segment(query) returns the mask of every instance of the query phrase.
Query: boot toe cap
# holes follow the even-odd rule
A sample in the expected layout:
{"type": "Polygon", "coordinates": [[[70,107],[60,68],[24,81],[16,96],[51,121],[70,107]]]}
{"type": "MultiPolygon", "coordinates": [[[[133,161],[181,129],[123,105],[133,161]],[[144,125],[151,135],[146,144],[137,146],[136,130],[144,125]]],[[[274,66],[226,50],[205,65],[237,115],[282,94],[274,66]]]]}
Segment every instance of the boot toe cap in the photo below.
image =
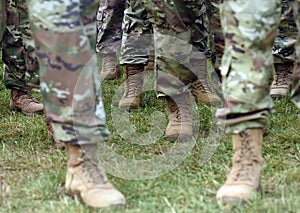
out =
{"type": "Polygon", "coordinates": [[[119,102],[119,109],[124,110],[128,110],[128,111],[133,109],[137,109],[141,107],[141,97],[139,96],[135,96],[137,97],[122,97],[122,98],[119,102]]]}
{"type": "Polygon", "coordinates": [[[118,207],[125,204],[125,197],[117,190],[113,188],[111,189],[104,189],[106,190],[98,189],[92,189],[85,192],[81,193],[81,197],[84,203],[90,207],[95,208],[104,208],[113,206],[118,207]]]}
{"type": "Polygon", "coordinates": [[[256,191],[253,187],[246,185],[235,185],[237,186],[232,185],[230,186],[222,186],[218,192],[217,195],[217,199],[221,201],[226,204],[233,203],[237,203],[245,201],[249,199],[254,195],[256,191]]]}

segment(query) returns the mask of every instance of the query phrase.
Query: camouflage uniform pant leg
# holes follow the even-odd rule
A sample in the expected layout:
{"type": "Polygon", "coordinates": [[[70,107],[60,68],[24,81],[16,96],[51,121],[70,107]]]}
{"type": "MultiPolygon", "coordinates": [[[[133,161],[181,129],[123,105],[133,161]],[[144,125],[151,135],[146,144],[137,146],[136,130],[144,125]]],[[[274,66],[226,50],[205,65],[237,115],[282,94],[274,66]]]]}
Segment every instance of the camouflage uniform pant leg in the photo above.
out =
{"type": "Polygon", "coordinates": [[[2,46],[2,41],[3,35],[6,25],[6,0],[0,0],[0,44],[1,44],[0,46],[2,46]]]}
{"type": "Polygon", "coordinates": [[[125,6],[125,0],[100,0],[100,2],[97,14],[97,36],[96,51],[102,53],[102,54],[113,53],[120,51],[121,46],[122,32],[122,22],[124,14],[125,6]]]}
{"type": "Polygon", "coordinates": [[[4,82],[5,86],[9,89],[13,89],[28,90],[34,88],[39,88],[38,64],[37,59],[35,55],[34,46],[30,29],[29,24],[28,13],[27,8],[25,3],[21,1],[12,0],[8,0],[6,9],[7,17],[7,25],[3,37],[2,56],[2,60],[6,67],[4,71],[4,82]]]}
{"type": "Polygon", "coordinates": [[[17,2],[14,0],[8,0],[6,9],[7,17],[7,21],[6,26],[3,37],[2,52],[2,60],[6,67],[4,71],[4,82],[5,86],[9,89],[15,89],[26,90],[25,80],[26,64],[24,56],[24,49],[21,32],[19,26],[20,15],[17,8],[17,2]]]}
{"type": "Polygon", "coordinates": [[[154,18],[154,38],[156,61],[156,86],[157,92],[170,96],[181,94],[189,89],[191,83],[197,79],[197,73],[191,65],[190,61],[193,50],[193,26],[198,16],[199,9],[204,2],[200,0],[190,1],[168,1],[158,0],[156,1],[152,1],[153,6],[149,7],[152,15],[154,18]]]}
{"type": "Polygon", "coordinates": [[[26,0],[18,0],[18,8],[20,20],[19,25],[20,31],[22,35],[22,38],[24,50],[24,55],[26,67],[25,78],[25,84],[28,89],[33,88],[39,88],[39,82],[40,84],[39,77],[39,66],[37,56],[35,50],[35,45],[33,39],[32,32],[30,26],[29,16],[27,7],[26,0]]]}
{"type": "MultiPolygon", "coordinates": [[[[296,58],[295,69],[292,78],[292,100],[298,108],[299,110],[300,108],[300,16],[299,12],[300,6],[300,0],[294,0],[293,2],[292,0],[292,5],[294,13],[295,20],[298,32],[297,37],[297,41],[295,46],[296,50],[296,58]]],[[[300,113],[299,115],[299,121],[300,119],[300,113]]]]}
{"type": "Polygon", "coordinates": [[[203,1],[200,5],[199,3],[198,11],[196,11],[196,17],[195,22],[192,26],[192,44],[196,51],[196,54],[199,54],[199,52],[203,55],[210,57],[211,53],[211,49],[208,45],[209,31],[209,23],[206,3],[203,1]]]}
{"type": "Polygon", "coordinates": [[[221,26],[220,13],[219,4],[220,6],[220,0],[206,0],[207,11],[208,15],[209,31],[209,38],[210,42],[209,46],[210,46],[212,52],[211,54],[211,58],[214,68],[218,73],[219,75],[219,69],[221,65],[222,55],[223,57],[225,43],[224,40],[223,31],[221,26]]]}
{"type": "Polygon", "coordinates": [[[121,64],[148,64],[149,53],[152,48],[150,47],[153,45],[152,40],[152,27],[149,21],[149,16],[147,11],[145,7],[144,0],[127,0],[126,9],[124,13],[123,26],[122,25],[123,32],[120,61],[121,64]]]}
{"type": "Polygon", "coordinates": [[[27,0],[28,4],[36,48],[40,64],[41,92],[43,96],[48,117],[52,121],[56,139],[73,144],[91,144],[108,139],[109,133],[106,124],[105,114],[100,89],[100,80],[97,67],[97,58],[95,50],[96,38],[96,13],[98,6],[97,1],[74,0],[67,1],[54,0],[50,1],[38,0],[27,0]]]}
{"type": "Polygon", "coordinates": [[[289,0],[282,0],[282,13],[279,28],[272,51],[274,59],[274,63],[294,62],[296,57],[295,44],[297,40],[297,28],[294,17],[292,8],[289,0]]]}
{"type": "Polygon", "coordinates": [[[262,1],[258,0],[231,0],[229,1],[224,1],[221,7],[221,18],[225,36],[225,52],[222,59],[221,72],[224,77],[223,88],[225,103],[225,107],[217,110],[217,116],[221,122],[226,123],[226,132],[239,132],[249,128],[263,128],[267,126],[267,117],[274,105],[269,94],[271,84],[273,76],[273,61],[271,51],[280,18],[281,1],[277,0],[262,1]]]}

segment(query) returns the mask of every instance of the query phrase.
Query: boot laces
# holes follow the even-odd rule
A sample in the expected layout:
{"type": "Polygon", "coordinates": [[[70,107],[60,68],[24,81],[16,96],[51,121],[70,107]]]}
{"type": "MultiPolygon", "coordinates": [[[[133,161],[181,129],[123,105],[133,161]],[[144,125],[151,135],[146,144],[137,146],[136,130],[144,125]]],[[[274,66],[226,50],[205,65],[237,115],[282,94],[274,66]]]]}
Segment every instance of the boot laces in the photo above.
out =
{"type": "Polygon", "coordinates": [[[234,162],[238,165],[240,165],[236,171],[235,170],[234,179],[236,181],[247,181],[252,179],[254,171],[252,170],[255,168],[255,164],[259,161],[257,156],[253,151],[252,139],[246,132],[242,132],[241,134],[240,132],[241,144],[241,148],[240,146],[241,151],[238,155],[238,159],[234,162]]]}
{"type": "Polygon", "coordinates": [[[38,101],[33,98],[33,96],[25,92],[20,90],[16,90],[16,91],[15,95],[14,92],[12,97],[13,101],[19,101],[23,103],[25,105],[29,105],[31,103],[39,103],[38,101]]]}
{"type": "Polygon", "coordinates": [[[110,71],[116,68],[115,66],[117,65],[117,63],[114,57],[115,56],[108,55],[110,56],[105,56],[103,59],[102,72],[112,72],[110,71]]]}
{"type": "Polygon", "coordinates": [[[194,82],[192,86],[193,86],[193,90],[191,90],[195,93],[201,92],[202,93],[212,93],[211,89],[210,88],[206,79],[199,79],[195,82],[194,82]]]}
{"type": "Polygon", "coordinates": [[[289,66],[291,65],[286,65],[282,64],[284,65],[277,65],[274,77],[274,85],[278,86],[287,85],[288,85],[290,76],[291,76],[290,70],[289,66]],[[286,67],[287,66],[289,67],[286,67]]]}
{"type": "Polygon", "coordinates": [[[188,102],[187,98],[181,97],[183,98],[176,99],[176,103],[174,100],[171,100],[171,102],[170,111],[175,115],[172,117],[173,121],[178,122],[191,122],[191,118],[190,114],[191,112],[190,106],[188,102]]]}
{"type": "Polygon", "coordinates": [[[126,89],[125,91],[126,97],[135,97],[140,95],[141,94],[142,82],[142,72],[139,72],[138,68],[134,67],[130,67],[128,71],[128,76],[126,80],[126,89]],[[134,70],[131,70],[132,69],[134,70]]]}
{"type": "Polygon", "coordinates": [[[92,159],[94,157],[89,157],[85,154],[83,152],[83,156],[77,160],[81,161],[83,172],[87,178],[87,179],[89,183],[100,184],[104,184],[108,182],[108,181],[100,165],[96,161],[92,159]]]}

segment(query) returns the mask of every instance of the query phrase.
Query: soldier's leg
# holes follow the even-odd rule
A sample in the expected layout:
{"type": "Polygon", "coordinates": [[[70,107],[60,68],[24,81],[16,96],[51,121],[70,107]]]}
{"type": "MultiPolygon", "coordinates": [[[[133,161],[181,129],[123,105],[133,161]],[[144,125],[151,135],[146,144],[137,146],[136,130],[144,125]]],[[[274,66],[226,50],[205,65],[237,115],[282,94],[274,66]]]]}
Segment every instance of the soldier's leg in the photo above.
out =
{"type": "Polygon", "coordinates": [[[221,62],[224,51],[224,46],[225,46],[223,33],[221,25],[220,14],[219,8],[220,2],[220,0],[206,0],[207,11],[208,17],[210,45],[209,45],[212,51],[211,55],[211,59],[214,67],[217,74],[221,77],[220,70],[221,62]]]}
{"type": "Polygon", "coordinates": [[[101,79],[115,79],[120,75],[120,71],[117,58],[116,53],[120,51],[121,42],[122,36],[122,22],[124,14],[125,6],[125,0],[100,0],[97,16],[97,36],[96,51],[101,54],[102,62],[102,67],[100,75],[101,79]]]}
{"type": "Polygon", "coordinates": [[[6,0],[0,0],[0,42],[2,45],[2,40],[4,31],[6,26],[6,0]]]}
{"type": "Polygon", "coordinates": [[[192,27],[197,18],[197,12],[203,3],[203,1],[172,1],[168,2],[160,1],[152,1],[152,5],[149,8],[154,18],[154,33],[156,64],[156,88],[158,93],[158,97],[165,97],[168,102],[170,112],[169,121],[166,131],[166,137],[172,140],[183,137],[184,138],[192,136],[192,117],[191,112],[190,89],[192,83],[197,79],[198,75],[197,70],[191,65],[191,58],[194,53],[192,42],[193,42],[193,29],[192,27]]]}
{"type": "Polygon", "coordinates": [[[119,108],[128,110],[138,108],[141,106],[142,100],[141,94],[142,90],[144,65],[147,65],[149,58],[149,54],[152,37],[152,28],[149,21],[149,17],[144,4],[144,0],[127,0],[127,7],[124,13],[123,28],[123,33],[121,50],[120,63],[124,65],[125,71],[124,75],[125,81],[125,90],[123,95],[119,103],[119,108]]]}
{"type": "Polygon", "coordinates": [[[224,1],[221,7],[222,24],[225,35],[225,52],[222,61],[221,71],[224,78],[223,85],[223,89],[225,101],[225,108],[218,110],[217,115],[220,121],[225,123],[227,132],[232,133],[232,138],[234,153],[232,161],[233,165],[225,183],[219,190],[216,198],[226,203],[236,203],[250,199],[260,187],[260,181],[263,162],[261,151],[263,130],[267,125],[267,117],[274,106],[269,93],[273,75],[273,62],[271,52],[272,45],[276,34],[280,16],[280,0],[274,0],[265,1],[255,0],[239,0],[235,1],[231,0],[229,1],[224,1]]]}
{"type": "MultiPolygon", "coordinates": [[[[292,78],[292,100],[296,105],[298,108],[299,110],[300,108],[300,15],[298,11],[299,11],[300,5],[300,1],[298,0],[294,0],[296,1],[293,1],[292,5],[294,13],[295,20],[298,32],[297,37],[297,41],[295,46],[296,50],[296,60],[295,67],[292,78]]],[[[299,122],[300,120],[300,113],[299,115],[299,122]]]]}
{"type": "Polygon", "coordinates": [[[297,29],[295,21],[293,14],[293,10],[290,4],[290,1],[286,0],[282,0],[282,11],[281,20],[278,31],[273,48],[272,53],[273,51],[275,74],[274,79],[271,86],[271,92],[270,90],[271,97],[275,98],[279,98],[284,96],[288,94],[291,83],[291,77],[295,59],[295,45],[297,38],[297,29]]]}
{"type": "Polygon", "coordinates": [[[22,37],[19,26],[19,15],[16,2],[15,0],[8,0],[6,9],[7,17],[7,25],[3,36],[2,53],[2,60],[5,67],[4,72],[4,82],[5,86],[9,89],[15,89],[26,90],[25,80],[26,64],[24,56],[24,49],[22,37]]]}
{"type": "Polygon", "coordinates": [[[208,105],[213,105],[217,104],[221,102],[221,100],[215,92],[214,93],[212,88],[220,84],[218,79],[213,77],[215,76],[217,77],[214,70],[208,70],[208,60],[211,56],[211,50],[208,44],[209,27],[209,23],[210,17],[208,17],[209,14],[207,10],[209,5],[208,5],[203,1],[201,6],[196,9],[198,9],[196,18],[195,22],[192,26],[192,37],[193,53],[191,59],[191,64],[196,71],[198,75],[198,79],[192,84],[192,88],[191,90],[192,94],[197,102],[208,105]],[[213,81],[209,80],[208,76],[212,76],[213,81]]]}
{"type": "Polygon", "coordinates": [[[124,204],[125,200],[122,194],[114,188],[107,178],[98,160],[97,146],[97,142],[103,142],[108,139],[109,132],[106,126],[106,121],[103,103],[101,98],[100,81],[97,66],[97,57],[94,49],[96,41],[96,27],[95,18],[98,5],[96,1],[71,0],[67,2],[58,0],[49,1],[37,0],[27,0],[32,24],[33,33],[40,64],[41,90],[43,96],[48,117],[53,121],[53,127],[55,136],[58,140],[66,143],[68,163],[67,164],[67,173],[65,185],[67,192],[73,195],[78,195],[85,204],[91,207],[98,208],[124,204]]]}
{"type": "Polygon", "coordinates": [[[25,84],[27,88],[32,89],[39,89],[40,85],[39,76],[39,66],[36,53],[35,50],[34,43],[30,26],[28,11],[28,9],[26,3],[22,1],[18,1],[17,9],[19,14],[19,26],[20,32],[22,35],[22,39],[24,51],[24,57],[26,66],[25,79],[25,84]]]}
{"type": "Polygon", "coordinates": [[[4,66],[4,83],[6,87],[11,90],[10,107],[20,111],[24,114],[31,115],[35,113],[39,113],[43,111],[43,105],[35,100],[27,91],[39,87],[38,74],[37,75],[38,69],[36,58],[31,56],[34,52],[33,44],[29,46],[27,41],[32,41],[29,25],[27,9],[22,9],[16,0],[8,0],[6,9],[7,17],[7,26],[4,32],[2,50],[2,59],[4,66]],[[34,67],[30,65],[34,63],[34,67]]]}

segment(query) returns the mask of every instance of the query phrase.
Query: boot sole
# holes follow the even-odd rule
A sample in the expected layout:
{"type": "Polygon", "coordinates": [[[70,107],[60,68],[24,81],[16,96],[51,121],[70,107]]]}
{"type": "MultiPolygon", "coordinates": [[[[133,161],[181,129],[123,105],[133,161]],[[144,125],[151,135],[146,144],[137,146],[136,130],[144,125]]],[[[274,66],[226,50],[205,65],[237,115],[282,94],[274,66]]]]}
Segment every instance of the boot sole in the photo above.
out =
{"type": "Polygon", "coordinates": [[[273,95],[269,95],[274,99],[280,99],[286,96],[286,95],[272,94],[273,95]]]}
{"type": "Polygon", "coordinates": [[[114,80],[120,77],[121,76],[120,72],[118,75],[113,76],[105,75],[107,76],[102,76],[100,77],[102,81],[103,80],[114,80]]]}
{"type": "Polygon", "coordinates": [[[169,136],[165,136],[166,139],[171,141],[186,142],[191,140],[192,139],[192,135],[173,135],[169,136]]]}
{"type": "Polygon", "coordinates": [[[81,199],[80,193],[73,193],[69,191],[64,187],[64,190],[63,190],[65,194],[73,199],[78,199],[82,204],[86,206],[91,210],[109,210],[118,209],[125,205],[125,203],[119,204],[111,204],[107,206],[99,207],[93,207],[88,205],[84,203],[82,197],[81,199]]]}
{"type": "Polygon", "coordinates": [[[246,201],[237,197],[228,196],[224,196],[220,201],[222,202],[222,204],[233,206],[240,204],[242,204],[246,202],[246,201]]]}
{"type": "Polygon", "coordinates": [[[262,192],[261,179],[258,187],[256,191],[256,192],[253,193],[251,197],[247,199],[243,199],[238,197],[230,196],[224,196],[220,198],[218,198],[218,202],[219,201],[224,205],[227,207],[229,207],[233,208],[237,206],[238,205],[245,205],[249,202],[248,201],[255,199],[255,197],[260,196],[262,196],[262,192]]]}
{"type": "Polygon", "coordinates": [[[118,108],[121,110],[128,110],[126,111],[136,110],[142,107],[141,106],[141,105],[134,106],[132,105],[121,105],[123,106],[118,105],[118,108]]]}
{"type": "Polygon", "coordinates": [[[142,107],[119,107],[120,110],[131,111],[137,110],[138,109],[142,107]]]}

